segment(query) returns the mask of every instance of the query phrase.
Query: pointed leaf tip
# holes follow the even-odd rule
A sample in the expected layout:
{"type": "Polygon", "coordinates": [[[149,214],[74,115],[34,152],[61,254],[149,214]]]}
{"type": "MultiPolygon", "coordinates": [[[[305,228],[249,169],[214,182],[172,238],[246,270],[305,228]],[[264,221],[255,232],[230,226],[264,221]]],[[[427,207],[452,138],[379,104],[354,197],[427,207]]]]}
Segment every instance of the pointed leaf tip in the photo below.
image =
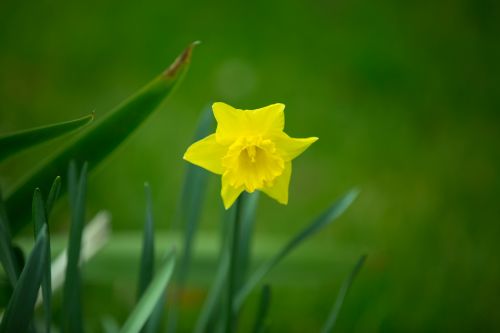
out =
{"type": "Polygon", "coordinates": [[[192,52],[195,46],[200,44],[200,42],[199,41],[195,41],[190,44],[176,59],[164,73],[163,75],[168,78],[175,77],[184,66],[185,65],[189,63],[191,58],[192,52]]]}

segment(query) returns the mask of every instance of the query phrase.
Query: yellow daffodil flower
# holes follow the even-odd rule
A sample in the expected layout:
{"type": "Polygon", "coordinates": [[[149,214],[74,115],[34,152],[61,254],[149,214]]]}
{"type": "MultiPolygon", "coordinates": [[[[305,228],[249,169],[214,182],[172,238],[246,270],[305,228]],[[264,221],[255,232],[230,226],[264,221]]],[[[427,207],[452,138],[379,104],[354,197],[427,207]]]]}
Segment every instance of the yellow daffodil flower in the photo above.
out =
{"type": "Polygon", "coordinates": [[[193,144],[188,148],[183,158],[187,161],[222,176],[222,185],[221,194],[225,208],[228,209],[243,191],[252,192],[259,190],[283,204],[288,204],[288,190],[292,167],[291,161],[299,155],[319,138],[314,137],[306,138],[291,138],[284,131],[284,104],[273,104],[256,110],[242,110],[236,109],[224,103],[219,102],[212,105],[213,112],[217,122],[216,132],[193,144]]]}

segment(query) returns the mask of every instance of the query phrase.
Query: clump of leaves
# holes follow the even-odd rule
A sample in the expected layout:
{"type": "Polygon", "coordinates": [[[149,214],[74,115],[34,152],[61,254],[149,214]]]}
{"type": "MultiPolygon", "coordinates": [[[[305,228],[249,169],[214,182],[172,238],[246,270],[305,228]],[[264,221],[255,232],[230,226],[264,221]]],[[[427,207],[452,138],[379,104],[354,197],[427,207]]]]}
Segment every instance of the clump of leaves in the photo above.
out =
{"type": "MultiPolygon", "coordinates": [[[[0,332],[33,332],[37,330],[50,332],[56,324],[62,332],[84,332],[86,328],[83,318],[81,265],[87,256],[87,236],[97,243],[98,233],[90,233],[92,223],[88,223],[85,215],[87,175],[119,146],[169,95],[187,70],[195,42],[179,56],[169,68],[99,121],[94,121],[94,115],[0,137],[0,161],[42,142],[73,131],[79,131],[69,142],[40,164],[7,193],[4,200],[0,197],[0,260],[9,284],[1,286],[3,295],[8,295],[0,325],[0,332]],[[57,258],[51,265],[50,217],[53,204],[66,193],[70,204],[71,214],[68,247],[62,255],[62,266],[57,258]],[[31,221],[36,242],[25,261],[12,238],[31,221]],[[54,321],[52,294],[63,284],[61,322],[54,321]],[[35,327],[34,312],[40,290],[43,313],[42,327],[35,327]],[[31,215],[26,208],[31,203],[31,215]],[[43,192],[48,189],[48,195],[44,197],[43,192]]],[[[275,254],[254,271],[250,271],[252,240],[259,195],[243,193],[232,208],[224,213],[222,221],[226,233],[221,244],[221,255],[213,282],[193,328],[194,332],[235,332],[238,327],[238,318],[249,295],[264,282],[252,332],[266,332],[269,328],[269,313],[272,287],[265,281],[267,275],[302,243],[337,219],[351,204],[358,194],[358,190],[351,190],[334,202],[293,237],[275,254]]],[[[183,229],[183,241],[178,260],[176,250],[171,246],[159,266],[155,268],[155,236],[150,185],[145,183],[146,202],[145,217],[136,304],[121,326],[110,317],[102,323],[105,332],[158,332],[163,317],[168,321],[168,332],[176,332],[181,312],[179,305],[190,271],[194,243],[203,207],[208,174],[204,171],[189,164],[187,168],[181,195],[178,218],[183,229]],[[175,281],[176,288],[169,288],[168,312],[165,311],[166,291],[171,281],[175,281]]],[[[333,329],[345,296],[364,260],[363,255],[345,281],[321,332],[329,332],[333,329]]],[[[198,140],[210,133],[213,126],[209,109],[202,114],[194,140],[198,140]]]]}

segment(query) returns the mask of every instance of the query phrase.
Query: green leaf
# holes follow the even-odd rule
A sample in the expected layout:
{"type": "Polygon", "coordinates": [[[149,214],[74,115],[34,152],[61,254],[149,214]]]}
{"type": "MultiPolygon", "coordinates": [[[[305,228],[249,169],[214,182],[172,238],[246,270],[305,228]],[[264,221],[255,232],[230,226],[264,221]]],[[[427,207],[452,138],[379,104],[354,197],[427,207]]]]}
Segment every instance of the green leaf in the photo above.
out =
{"type": "MultiPolygon", "coordinates": [[[[37,238],[41,231],[45,227],[47,231],[47,237],[46,256],[50,263],[50,234],[48,230],[48,226],[44,202],[41,194],[40,189],[36,188],[34,193],[32,207],[35,240],[37,238]]],[[[51,308],[51,295],[52,291],[51,282],[51,265],[47,264],[44,268],[44,274],[41,285],[42,289],[42,294],[46,328],[45,332],[49,333],[51,328],[52,315],[51,308]]]]}
{"type": "Polygon", "coordinates": [[[194,333],[201,333],[209,331],[208,327],[210,323],[218,320],[217,315],[221,316],[225,313],[222,311],[223,291],[226,284],[229,268],[230,257],[229,252],[227,249],[230,245],[231,238],[230,235],[235,217],[236,210],[234,205],[227,211],[224,210],[222,224],[224,229],[220,257],[214,280],[212,285],[203,305],[195,326],[194,333]]]}
{"type": "Polygon", "coordinates": [[[161,297],[163,297],[165,289],[172,275],[175,264],[175,253],[171,252],[160,267],[153,280],[132,312],[126,321],[120,332],[123,333],[135,333],[139,332],[152,313],[161,297]]]}
{"type": "Polygon", "coordinates": [[[327,333],[332,332],[339,314],[341,308],[348,291],[352,284],[354,279],[360,270],[363,264],[366,259],[366,255],[362,255],[351,272],[347,278],[343,282],[336,300],[324,326],[321,331],[323,333],[327,333]]]}
{"type": "Polygon", "coordinates": [[[233,311],[237,312],[241,307],[248,296],[251,292],[266,275],[292,251],[305,240],[330,223],[340,216],[350,205],[354,201],[358,194],[358,190],[351,190],[327,209],[327,210],[291,240],[270,260],[262,265],[247,281],[237,294],[233,311]]]}
{"type": "Polygon", "coordinates": [[[46,205],[46,209],[47,219],[49,219],[51,213],[56,200],[58,199],[60,193],[61,187],[61,177],[57,176],[54,180],[50,189],[49,194],[47,198],[46,205]]]}
{"type": "MultiPolygon", "coordinates": [[[[68,332],[75,333],[83,331],[82,313],[81,304],[81,279],[79,266],[82,237],[82,232],[85,220],[85,211],[86,191],[88,164],[84,162],[80,175],[79,180],[74,179],[76,176],[74,172],[69,172],[70,177],[69,184],[77,183],[76,188],[70,188],[70,198],[73,198],[72,211],[72,222],[70,227],[67,258],[67,262],[63,294],[63,323],[62,328],[63,332],[68,332]]],[[[71,163],[70,171],[75,169],[74,163],[71,163]]]]}
{"type": "MultiPolygon", "coordinates": [[[[178,303],[189,273],[189,268],[192,257],[192,251],[194,240],[198,227],[203,205],[208,179],[208,172],[202,169],[189,163],[186,166],[186,171],[181,196],[179,214],[179,220],[184,230],[183,250],[177,272],[175,277],[177,289],[172,292],[172,300],[169,307],[168,320],[168,332],[175,332],[178,318],[178,303]]],[[[207,107],[202,113],[198,125],[195,136],[193,141],[197,141],[210,134],[213,130],[213,117],[211,107],[207,107]]]]}
{"type": "Polygon", "coordinates": [[[226,326],[225,332],[228,333],[235,331],[237,323],[238,310],[234,305],[235,301],[235,297],[239,288],[237,287],[239,250],[240,242],[240,233],[243,214],[243,208],[245,204],[246,196],[240,195],[237,199],[235,204],[236,208],[235,218],[232,224],[231,242],[231,246],[227,248],[229,255],[229,266],[227,282],[226,319],[226,326]]]}
{"type": "Polygon", "coordinates": [[[0,136],[0,162],[9,157],[23,150],[44,142],[58,137],[88,124],[94,119],[94,113],[78,119],[26,130],[6,135],[0,136]]]}
{"type": "MultiPolygon", "coordinates": [[[[138,287],[138,299],[140,299],[153,278],[154,272],[155,249],[154,232],[154,224],[152,208],[151,190],[149,184],[145,182],[144,187],[145,187],[146,205],[146,219],[144,227],[142,251],[138,287]]],[[[143,327],[142,332],[147,333],[151,333],[156,332],[159,326],[165,302],[165,298],[160,298],[160,299],[154,309],[150,318],[143,327]]]]}
{"type": "Polygon", "coordinates": [[[1,192],[0,193],[0,260],[9,280],[11,286],[15,286],[19,273],[19,265],[18,265],[12,244],[11,233],[10,234],[9,223],[8,218],[6,213],[1,192]]]}
{"type": "Polygon", "coordinates": [[[45,225],[41,230],[38,236],[34,247],[31,253],[15,287],[12,295],[3,317],[0,326],[0,333],[21,332],[27,332],[29,326],[32,321],[34,310],[34,306],[38,295],[38,291],[45,271],[44,267],[50,264],[46,256],[48,243],[47,232],[45,225]]]}
{"type": "Polygon", "coordinates": [[[144,226],[141,260],[140,261],[140,267],[137,293],[138,299],[140,299],[153,277],[154,269],[154,259],[155,255],[154,244],[154,224],[152,212],[151,193],[150,187],[148,183],[144,184],[146,199],[146,218],[144,226]]]}
{"type": "Polygon", "coordinates": [[[245,197],[243,201],[240,232],[239,237],[238,260],[236,270],[236,285],[238,289],[242,286],[246,277],[251,256],[251,245],[256,217],[256,213],[259,196],[259,192],[258,191],[251,193],[243,192],[241,195],[245,197]]]}
{"type": "Polygon", "coordinates": [[[259,306],[257,313],[253,330],[254,333],[263,333],[268,329],[266,324],[271,296],[271,290],[270,286],[266,284],[262,289],[259,306]]]}
{"type": "MultiPolygon", "coordinates": [[[[11,230],[14,235],[29,221],[29,215],[24,208],[31,198],[31,193],[35,187],[49,188],[51,180],[65,171],[70,160],[74,159],[78,162],[88,161],[90,170],[93,169],[122,143],[134,130],[138,128],[151,113],[159,107],[179,81],[187,69],[195,42],[186,49],[166,71],[153,80],[138,92],[80,134],[40,165],[30,174],[19,182],[6,196],[6,206],[8,214],[18,218],[11,221],[11,230]]],[[[63,178],[62,191],[66,188],[63,178]]]]}

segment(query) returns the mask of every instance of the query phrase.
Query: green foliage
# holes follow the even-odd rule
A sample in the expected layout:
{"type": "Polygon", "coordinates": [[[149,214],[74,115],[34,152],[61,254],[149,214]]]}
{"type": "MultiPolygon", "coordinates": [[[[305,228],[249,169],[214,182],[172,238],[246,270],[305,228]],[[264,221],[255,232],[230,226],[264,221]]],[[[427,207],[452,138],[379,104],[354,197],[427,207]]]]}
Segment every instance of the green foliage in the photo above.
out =
{"type": "MultiPolygon", "coordinates": [[[[173,290],[173,296],[169,307],[168,324],[168,332],[175,332],[177,327],[179,301],[186,283],[189,272],[189,268],[192,258],[192,254],[194,239],[197,232],[206,190],[208,177],[208,173],[204,170],[189,163],[186,167],[185,176],[181,193],[180,208],[178,214],[182,229],[184,238],[182,243],[183,249],[175,278],[177,290],[173,290]]],[[[199,140],[206,136],[212,131],[213,125],[213,119],[211,107],[206,107],[201,114],[193,141],[199,140]]]]}
{"type": "MultiPolygon", "coordinates": [[[[71,215],[65,264],[60,328],[62,332],[84,332],[86,324],[83,315],[81,260],[86,254],[82,237],[85,224],[88,173],[115,150],[166,98],[187,69],[194,43],[177,58],[170,68],[96,124],[90,127],[41,164],[7,195],[6,208],[0,196],[0,260],[13,289],[0,325],[0,333],[34,331],[34,311],[40,287],[42,292],[45,331],[50,332],[53,325],[52,318],[54,300],[52,283],[51,248],[48,219],[61,192],[67,191],[71,215]],[[28,222],[25,201],[28,191],[34,190],[31,213],[35,237],[35,244],[23,269],[11,239],[11,229],[15,234],[28,222]],[[45,203],[40,189],[51,187],[45,203]],[[66,179],[60,177],[69,162],[66,179]],[[8,214],[12,218],[9,224],[8,214]]],[[[352,190],[338,200],[321,215],[296,235],[278,252],[256,270],[252,275],[248,276],[252,261],[252,245],[259,194],[243,193],[229,211],[224,211],[222,222],[224,233],[220,243],[220,257],[213,284],[205,300],[194,329],[197,333],[223,330],[227,333],[236,332],[243,303],[254,289],[262,282],[269,272],[306,240],[340,216],[355,199],[358,191],[352,190]]],[[[203,211],[203,206],[208,179],[207,173],[189,164],[182,189],[178,215],[182,231],[182,254],[177,271],[175,249],[169,251],[160,266],[155,271],[155,232],[150,184],[145,183],[146,204],[145,219],[137,285],[137,303],[120,330],[114,318],[105,316],[101,324],[106,332],[138,333],[156,333],[164,314],[166,289],[175,275],[178,290],[172,288],[169,316],[169,332],[176,332],[180,308],[179,301],[187,285],[196,237],[203,211]]],[[[16,136],[9,151],[16,151],[56,136],[87,123],[89,119],[83,118],[76,121],[53,125],[40,129],[22,132],[16,136]]],[[[253,324],[253,332],[262,333],[269,329],[268,318],[271,295],[270,285],[264,284],[253,324]]],[[[331,332],[348,289],[364,260],[363,256],[342,286],[333,309],[325,325],[324,332],[331,332]]],[[[211,130],[213,123],[210,108],[200,118],[195,140],[206,136],[211,130]]],[[[54,267],[58,267],[56,259],[54,267]]]]}
{"type": "Polygon", "coordinates": [[[164,293],[164,291],[173,273],[175,262],[175,252],[170,252],[160,267],[154,278],[151,282],[138,303],[130,315],[120,331],[122,333],[136,333],[140,331],[155,308],[156,305],[164,293]]]}
{"type": "Polygon", "coordinates": [[[82,233],[85,221],[85,210],[87,183],[87,178],[88,164],[86,162],[81,169],[80,176],[76,177],[77,173],[76,161],[71,161],[68,174],[69,194],[72,211],[72,216],[69,235],[65,281],[63,295],[63,323],[62,327],[64,332],[83,332],[83,326],[81,302],[81,275],[79,266],[82,238],[82,233]]]}
{"type": "Polygon", "coordinates": [[[350,205],[354,201],[358,194],[358,190],[351,190],[346,194],[330,206],[327,210],[293,238],[272,258],[264,264],[250,277],[239,291],[236,297],[233,311],[238,312],[243,303],[250,293],[263,278],[292,251],[305,240],[330,223],[340,216],[350,205]]]}
{"type": "Polygon", "coordinates": [[[328,333],[332,332],[339,314],[341,308],[348,291],[352,284],[354,279],[359,272],[366,259],[366,255],[362,255],[353,269],[348,276],[344,281],[342,285],[336,300],[332,309],[323,328],[322,327],[321,333],[328,333]]]}
{"type": "Polygon", "coordinates": [[[12,244],[11,235],[9,228],[8,218],[6,213],[2,196],[2,194],[0,191],[0,260],[10,282],[13,287],[16,283],[18,275],[18,267],[17,262],[12,244]]]}
{"type": "MultiPolygon", "coordinates": [[[[123,142],[166,98],[186,71],[191,57],[192,50],[195,42],[186,49],[166,71],[154,79],[138,92],[118,106],[103,118],[74,139],[47,160],[43,162],[30,174],[26,177],[5,196],[7,214],[15,217],[10,226],[12,233],[16,234],[28,221],[29,216],[23,208],[30,199],[33,189],[37,187],[48,188],[52,179],[63,173],[67,166],[68,161],[74,160],[80,163],[87,160],[90,170],[94,168],[123,142]]],[[[66,189],[63,185],[62,190],[66,189]]]]}
{"type": "Polygon", "coordinates": [[[94,118],[94,114],[92,114],[75,120],[49,125],[48,126],[31,129],[6,135],[0,137],[0,162],[9,157],[23,150],[60,136],[72,131],[83,127],[91,122],[94,118]]]}
{"type": "Polygon", "coordinates": [[[47,222],[46,207],[41,194],[40,189],[36,188],[34,193],[32,207],[34,230],[35,239],[45,227],[47,234],[47,240],[46,252],[47,264],[44,265],[44,273],[41,286],[45,319],[45,332],[50,333],[52,319],[51,300],[52,296],[51,277],[51,268],[50,264],[51,252],[49,227],[47,222]]]}
{"type": "Polygon", "coordinates": [[[38,235],[35,245],[19,278],[4,314],[0,326],[0,333],[23,332],[27,332],[33,316],[34,308],[41,282],[44,275],[45,267],[48,264],[47,251],[48,242],[46,226],[43,226],[38,235]]]}
{"type": "Polygon", "coordinates": [[[253,333],[263,333],[269,330],[266,322],[268,314],[271,298],[271,289],[269,285],[264,285],[261,292],[260,300],[258,309],[253,329],[253,333]]]}
{"type": "Polygon", "coordinates": [[[154,223],[152,210],[151,191],[149,184],[147,183],[144,184],[146,199],[146,217],[144,227],[142,249],[137,293],[139,299],[140,299],[153,277],[154,271],[155,250],[154,243],[154,223]]]}

